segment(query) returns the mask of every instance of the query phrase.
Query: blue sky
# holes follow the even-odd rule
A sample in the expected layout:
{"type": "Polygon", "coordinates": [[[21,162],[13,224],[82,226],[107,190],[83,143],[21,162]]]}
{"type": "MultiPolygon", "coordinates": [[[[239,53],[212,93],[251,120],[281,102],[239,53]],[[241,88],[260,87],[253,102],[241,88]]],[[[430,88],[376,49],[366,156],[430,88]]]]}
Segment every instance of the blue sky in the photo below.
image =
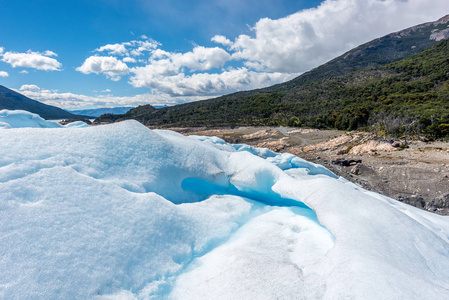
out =
{"type": "Polygon", "coordinates": [[[424,22],[436,20],[449,12],[449,0],[434,0],[430,6],[427,0],[295,0],[210,0],[182,1],[108,0],[46,1],[0,0],[0,84],[18,91],[36,100],[68,109],[120,106],[134,106],[142,104],[167,105],[208,98],[237,91],[263,87],[288,80],[329,60],[362,43],[391,32],[424,22]]]}

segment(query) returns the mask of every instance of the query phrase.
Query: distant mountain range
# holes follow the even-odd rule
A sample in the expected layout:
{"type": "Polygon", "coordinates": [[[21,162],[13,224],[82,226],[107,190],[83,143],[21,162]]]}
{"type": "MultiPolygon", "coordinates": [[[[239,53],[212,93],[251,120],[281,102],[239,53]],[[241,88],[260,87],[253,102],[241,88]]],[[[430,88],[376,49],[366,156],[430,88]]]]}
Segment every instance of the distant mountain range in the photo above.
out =
{"type": "Polygon", "coordinates": [[[93,117],[98,117],[104,114],[124,114],[134,107],[116,107],[114,108],[99,108],[95,109],[77,110],[70,110],[69,112],[73,113],[74,114],[83,115],[93,117]]]}
{"type": "Polygon", "coordinates": [[[53,106],[44,104],[35,100],[29,98],[21,94],[0,85],[0,109],[19,110],[23,110],[38,114],[45,119],[67,119],[85,117],[73,114],[60,108],[53,106]]]}
{"type": "Polygon", "coordinates": [[[212,99],[168,107],[155,110],[148,106],[140,106],[120,116],[102,116],[96,120],[104,122],[134,118],[148,125],[169,126],[282,125],[297,126],[307,126],[323,128],[355,129],[368,126],[377,126],[388,131],[404,131],[407,123],[414,124],[415,130],[437,137],[445,134],[449,129],[449,53],[447,39],[449,35],[449,14],[435,22],[426,23],[387,35],[362,45],[288,82],[261,89],[236,93],[212,99]],[[395,129],[389,128],[387,123],[398,124],[395,129]]]}

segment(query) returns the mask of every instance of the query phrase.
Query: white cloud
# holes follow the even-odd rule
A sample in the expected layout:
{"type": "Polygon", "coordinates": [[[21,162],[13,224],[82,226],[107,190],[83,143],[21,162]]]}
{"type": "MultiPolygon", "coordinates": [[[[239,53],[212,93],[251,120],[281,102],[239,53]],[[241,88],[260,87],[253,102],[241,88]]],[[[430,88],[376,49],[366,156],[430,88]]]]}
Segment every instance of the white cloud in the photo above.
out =
{"type": "Polygon", "coordinates": [[[76,68],[76,70],[85,74],[95,73],[96,74],[102,73],[113,80],[118,81],[122,75],[128,74],[129,69],[127,65],[123,62],[119,60],[115,57],[109,56],[92,56],[87,58],[84,62],[80,67],[76,68]]]}
{"type": "MultiPolygon", "coordinates": [[[[170,76],[184,72],[184,68],[188,68],[190,72],[210,70],[214,68],[222,67],[225,63],[231,59],[231,55],[223,49],[218,47],[209,48],[198,46],[191,51],[184,53],[172,53],[157,49],[150,50],[155,44],[147,44],[145,42],[135,50],[145,51],[142,49],[147,49],[150,53],[149,65],[142,67],[137,67],[139,74],[145,71],[150,73],[152,77],[170,76]]],[[[121,75],[128,74],[130,68],[123,62],[137,62],[133,57],[125,57],[122,62],[113,56],[99,56],[95,55],[86,59],[82,65],[75,70],[85,74],[96,73],[96,74],[103,73],[113,80],[119,80],[121,75]]]]}
{"type": "Polygon", "coordinates": [[[0,71],[0,77],[7,77],[10,75],[5,71],[0,71]]]}
{"type": "Polygon", "coordinates": [[[222,67],[225,63],[231,59],[231,55],[221,48],[216,47],[212,48],[208,48],[200,46],[196,46],[193,50],[185,53],[171,53],[159,49],[155,50],[150,58],[150,63],[144,67],[138,67],[134,69],[145,70],[155,76],[164,76],[177,74],[183,71],[184,66],[192,72],[200,70],[202,71],[222,67]]]}
{"type": "Polygon", "coordinates": [[[38,52],[34,52],[30,50],[25,53],[10,52],[6,52],[1,56],[3,56],[2,61],[3,61],[9,64],[13,67],[17,67],[34,68],[39,70],[52,71],[59,71],[62,65],[62,64],[55,59],[48,56],[58,56],[53,52],[48,50],[43,53],[38,52]]]}
{"type": "Polygon", "coordinates": [[[231,46],[233,43],[228,39],[224,36],[220,35],[215,35],[215,36],[211,38],[211,42],[212,41],[216,43],[221,44],[225,46],[231,46]]]}
{"type": "Polygon", "coordinates": [[[118,80],[123,75],[129,74],[129,83],[135,87],[148,87],[157,97],[182,98],[190,101],[237,91],[264,87],[288,80],[329,60],[360,44],[389,33],[441,17],[442,11],[449,11],[449,2],[445,0],[434,0],[430,6],[427,0],[325,0],[316,8],[303,10],[289,16],[275,20],[267,18],[260,19],[251,29],[253,33],[239,35],[232,40],[222,35],[214,35],[211,40],[221,47],[194,46],[191,51],[180,53],[163,50],[160,43],[142,35],[140,40],[105,45],[95,50],[99,52],[107,51],[110,56],[90,56],[77,70],[86,74],[93,73],[104,73],[113,80],[118,80]],[[135,67],[129,69],[126,63],[136,63],[135,67]],[[125,56],[118,60],[117,56],[125,56]]]}
{"type": "Polygon", "coordinates": [[[231,59],[231,55],[223,49],[218,47],[208,48],[200,46],[196,46],[192,51],[184,53],[173,53],[169,56],[174,65],[182,67],[187,67],[193,71],[202,70],[208,70],[219,67],[223,66],[225,62],[229,61],[231,59]]]}
{"type": "Polygon", "coordinates": [[[147,87],[162,94],[167,94],[173,96],[206,96],[218,95],[243,90],[258,88],[278,83],[290,79],[295,76],[290,74],[257,72],[250,71],[246,68],[233,69],[217,74],[199,73],[187,76],[183,73],[179,73],[169,76],[151,72],[152,66],[150,65],[145,67],[130,69],[134,76],[131,77],[130,82],[134,87],[147,87]]]}
{"type": "MultiPolygon", "coordinates": [[[[280,19],[274,20],[267,18],[260,19],[253,28],[254,36],[241,35],[236,38],[232,46],[234,58],[243,60],[246,66],[260,70],[283,72],[304,72],[333,58],[358,45],[391,32],[441,17],[443,13],[449,11],[449,2],[445,0],[434,0],[431,5],[427,0],[326,0],[316,8],[304,10],[280,19]]],[[[212,39],[217,42],[227,43],[227,39],[222,36],[216,36],[212,39]]]]}
{"type": "Polygon", "coordinates": [[[48,50],[46,50],[43,54],[43,55],[48,56],[56,56],[56,57],[58,56],[55,52],[48,50]]]}
{"type": "Polygon", "coordinates": [[[123,43],[122,44],[118,44],[108,44],[97,49],[94,50],[97,52],[102,52],[107,51],[109,55],[124,55],[129,52],[128,51],[123,43]]]}
{"type": "Polygon", "coordinates": [[[108,93],[112,91],[110,89],[106,89],[101,91],[103,93],[108,93]]]}
{"type": "Polygon", "coordinates": [[[151,52],[157,48],[157,47],[161,44],[153,40],[146,40],[144,41],[131,41],[130,44],[132,46],[137,46],[137,48],[130,51],[130,55],[135,56],[139,56],[143,54],[143,52],[151,52]]]}
{"type": "Polygon", "coordinates": [[[24,84],[26,85],[22,85],[19,90],[23,92],[24,91],[31,91],[33,92],[40,91],[40,89],[37,85],[31,84],[24,84]]]}
{"type": "Polygon", "coordinates": [[[258,72],[251,71],[246,68],[231,69],[227,71],[220,70],[220,73],[199,73],[196,71],[208,71],[222,66],[231,59],[231,55],[223,49],[218,47],[210,48],[200,46],[196,46],[193,50],[185,53],[172,53],[164,51],[160,49],[155,50],[150,57],[149,63],[145,66],[132,68],[130,70],[131,75],[130,82],[134,87],[147,87],[161,94],[167,94],[173,96],[208,96],[221,94],[254,88],[258,88],[277,83],[293,77],[295,75],[289,74],[258,72]]]}
{"type": "Polygon", "coordinates": [[[150,59],[153,60],[164,58],[166,58],[170,57],[171,53],[160,49],[157,49],[152,52],[151,57],[150,59]]]}
{"type": "Polygon", "coordinates": [[[23,70],[18,73],[24,74],[28,74],[29,72],[25,70],[23,70]]]}
{"type": "Polygon", "coordinates": [[[161,44],[151,39],[149,39],[144,35],[140,37],[145,40],[131,40],[133,41],[105,45],[98,48],[93,51],[98,52],[106,52],[110,55],[114,55],[125,56],[125,55],[138,56],[142,55],[145,52],[150,52],[157,48],[161,44]]]}
{"type": "Polygon", "coordinates": [[[0,56],[4,51],[4,47],[0,47],[0,56]]]}
{"type": "MultiPolygon", "coordinates": [[[[99,107],[136,106],[140,105],[149,104],[157,106],[173,105],[187,102],[185,97],[170,97],[169,95],[149,94],[142,94],[133,96],[121,97],[106,95],[97,96],[97,97],[71,93],[59,93],[54,90],[42,89],[34,85],[23,85],[28,87],[33,86],[32,91],[28,88],[17,90],[16,91],[30,98],[49,105],[53,105],[59,107],[69,110],[94,108],[99,107]]],[[[204,97],[193,97],[189,100],[194,101],[204,99],[204,97]]]]}
{"type": "Polygon", "coordinates": [[[121,60],[124,62],[131,63],[136,63],[136,60],[134,58],[130,57],[125,57],[121,60]]]}

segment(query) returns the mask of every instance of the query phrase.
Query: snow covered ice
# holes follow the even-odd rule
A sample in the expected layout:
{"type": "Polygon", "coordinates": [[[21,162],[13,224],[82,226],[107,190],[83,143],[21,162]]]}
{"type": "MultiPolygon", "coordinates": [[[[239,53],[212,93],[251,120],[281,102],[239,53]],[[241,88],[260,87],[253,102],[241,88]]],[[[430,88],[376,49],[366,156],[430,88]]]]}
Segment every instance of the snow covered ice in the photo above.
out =
{"type": "Polygon", "coordinates": [[[49,121],[42,118],[36,114],[21,110],[8,110],[4,109],[0,111],[0,129],[19,128],[31,127],[32,128],[51,128],[74,127],[85,127],[89,126],[84,122],[80,121],[73,122],[68,124],[64,126],[54,121],[49,121]]]}
{"type": "Polygon", "coordinates": [[[0,111],[11,118],[0,120],[0,220],[0,299],[314,299],[449,299],[449,218],[432,214],[365,190],[332,174],[329,170],[289,154],[280,154],[243,145],[230,145],[217,138],[192,136],[188,137],[169,131],[148,129],[136,121],[84,128],[21,128],[24,114],[0,111]]]}

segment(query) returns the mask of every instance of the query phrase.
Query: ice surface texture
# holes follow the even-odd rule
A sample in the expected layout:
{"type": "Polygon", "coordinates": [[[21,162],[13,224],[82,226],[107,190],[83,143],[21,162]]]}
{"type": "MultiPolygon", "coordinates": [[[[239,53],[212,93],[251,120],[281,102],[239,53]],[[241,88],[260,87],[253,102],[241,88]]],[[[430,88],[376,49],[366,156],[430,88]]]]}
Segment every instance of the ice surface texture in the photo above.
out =
{"type": "Polygon", "coordinates": [[[160,299],[440,299],[449,299],[449,218],[431,214],[364,190],[339,178],[323,167],[288,154],[281,154],[241,145],[232,146],[217,138],[186,137],[170,131],[150,130],[133,120],[116,124],[83,128],[24,128],[0,130],[0,299],[160,299]]]}
{"type": "Polygon", "coordinates": [[[19,128],[51,128],[74,127],[85,127],[89,126],[84,122],[80,121],[73,122],[68,124],[64,126],[54,121],[48,121],[42,118],[36,114],[21,110],[5,110],[0,110],[0,129],[19,128]]]}

